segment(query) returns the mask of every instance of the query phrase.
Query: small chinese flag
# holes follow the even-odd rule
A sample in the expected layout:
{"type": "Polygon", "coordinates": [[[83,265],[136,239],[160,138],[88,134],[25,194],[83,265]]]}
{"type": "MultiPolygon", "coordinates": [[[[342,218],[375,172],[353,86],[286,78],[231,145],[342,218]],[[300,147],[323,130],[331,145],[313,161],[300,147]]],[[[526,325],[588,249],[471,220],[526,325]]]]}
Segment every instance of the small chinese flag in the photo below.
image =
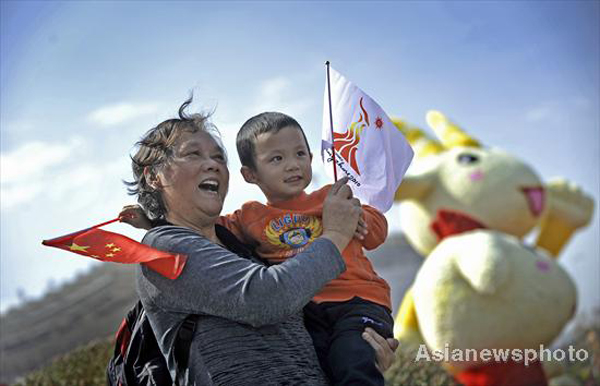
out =
{"type": "Polygon", "coordinates": [[[180,275],[188,257],[182,254],[176,254],[165,252],[152,248],[120,234],[103,230],[93,227],[49,240],[44,240],[42,244],[48,246],[59,248],[102,261],[129,264],[141,263],[168,278],[175,279],[180,275]]]}

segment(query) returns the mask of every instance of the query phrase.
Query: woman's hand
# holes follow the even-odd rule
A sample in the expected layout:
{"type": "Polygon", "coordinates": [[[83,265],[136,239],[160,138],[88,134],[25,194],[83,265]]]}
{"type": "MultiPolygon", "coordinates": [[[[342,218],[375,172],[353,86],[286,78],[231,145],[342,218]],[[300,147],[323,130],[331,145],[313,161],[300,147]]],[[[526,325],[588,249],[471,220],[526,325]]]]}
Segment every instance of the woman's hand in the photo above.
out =
{"type": "Polygon", "coordinates": [[[361,337],[370,344],[375,351],[376,357],[376,368],[383,374],[391,366],[395,358],[395,352],[399,345],[398,340],[391,338],[385,339],[374,330],[371,328],[367,327],[361,337]]]}
{"type": "Polygon", "coordinates": [[[331,188],[324,202],[323,209],[323,233],[322,237],[328,238],[336,245],[340,252],[345,248],[357,230],[359,218],[362,212],[359,199],[353,198],[351,188],[346,184],[349,178],[345,177],[336,182],[331,188]]]}
{"type": "Polygon", "coordinates": [[[147,230],[152,228],[151,222],[147,217],[139,205],[125,205],[119,214],[120,221],[128,224],[134,227],[147,230]]]}

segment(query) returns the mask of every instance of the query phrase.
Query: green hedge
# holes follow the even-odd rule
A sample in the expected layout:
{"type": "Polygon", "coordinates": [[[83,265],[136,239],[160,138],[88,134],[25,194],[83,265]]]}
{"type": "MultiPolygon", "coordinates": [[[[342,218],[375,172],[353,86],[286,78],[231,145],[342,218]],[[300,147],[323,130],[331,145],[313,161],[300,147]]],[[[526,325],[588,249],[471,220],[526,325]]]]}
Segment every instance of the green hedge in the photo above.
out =
{"type": "MultiPolygon", "coordinates": [[[[19,384],[29,386],[35,385],[46,386],[106,386],[106,377],[105,373],[106,365],[113,351],[113,339],[109,338],[91,343],[55,360],[47,366],[26,376],[19,384]]],[[[400,348],[396,353],[397,359],[390,369],[386,372],[386,385],[391,386],[409,385],[420,386],[437,386],[456,385],[452,378],[446,373],[440,365],[434,362],[415,361],[415,352],[400,348]]],[[[591,354],[586,362],[575,362],[567,364],[566,373],[572,384],[587,385],[600,384],[599,376],[600,371],[595,373],[592,361],[598,361],[600,357],[600,328],[596,326],[579,332],[572,344],[577,348],[584,348],[591,354]]]]}
{"type": "Polygon", "coordinates": [[[416,351],[399,348],[396,353],[396,359],[394,363],[386,373],[386,385],[393,386],[407,385],[422,386],[443,386],[458,385],[437,362],[415,361],[416,355],[416,351]]]}
{"type": "Polygon", "coordinates": [[[106,366],[109,359],[112,355],[114,346],[113,338],[109,338],[104,340],[92,342],[85,346],[79,348],[55,360],[47,366],[26,376],[27,377],[17,385],[36,386],[106,386],[107,382],[106,377],[106,366]]]}
{"type": "MultiPolygon", "coordinates": [[[[105,368],[113,350],[112,338],[107,340],[93,342],[57,359],[47,366],[30,374],[19,384],[29,386],[37,385],[42,386],[106,386],[105,368]]],[[[454,385],[449,377],[440,366],[434,363],[420,362],[414,362],[414,353],[405,352],[399,349],[397,353],[397,360],[386,374],[386,385],[454,385]]]]}

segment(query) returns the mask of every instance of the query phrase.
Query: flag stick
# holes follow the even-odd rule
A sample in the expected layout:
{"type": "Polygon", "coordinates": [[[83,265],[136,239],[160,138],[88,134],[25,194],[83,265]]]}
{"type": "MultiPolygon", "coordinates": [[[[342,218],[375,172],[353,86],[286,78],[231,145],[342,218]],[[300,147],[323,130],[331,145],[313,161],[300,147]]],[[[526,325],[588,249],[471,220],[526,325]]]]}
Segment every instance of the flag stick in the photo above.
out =
{"type": "Polygon", "coordinates": [[[331,137],[332,145],[331,143],[332,157],[332,163],[334,175],[334,181],[337,182],[337,172],[335,155],[334,138],[333,120],[332,115],[331,89],[330,82],[330,72],[329,70],[330,66],[330,62],[326,60],[327,78],[328,99],[329,107],[329,113],[330,123],[331,137]]]}
{"type": "Polygon", "coordinates": [[[120,217],[117,217],[117,218],[101,223],[91,227],[88,229],[98,228],[103,226],[120,220],[120,217]]]}
{"type": "Polygon", "coordinates": [[[99,224],[98,224],[79,231],[70,233],[66,235],[62,236],[49,240],[43,240],[42,243],[44,245],[49,245],[53,243],[59,243],[69,239],[76,236],[77,235],[82,234],[92,229],[98,228],[103,226],[120,220],[120,216],[116,218],[99,224]]]}

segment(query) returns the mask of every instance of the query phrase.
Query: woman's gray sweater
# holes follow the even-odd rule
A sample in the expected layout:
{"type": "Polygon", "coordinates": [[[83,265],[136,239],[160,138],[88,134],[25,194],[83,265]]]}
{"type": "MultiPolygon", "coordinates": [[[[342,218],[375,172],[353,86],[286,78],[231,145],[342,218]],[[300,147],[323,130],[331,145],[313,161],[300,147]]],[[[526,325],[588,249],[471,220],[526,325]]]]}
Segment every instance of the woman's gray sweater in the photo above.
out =
{"type": "Polygon", "coordinates": [[[160,250],[186,254],[188,259],[181,275],[176,280],[171,280],[140,264],[137,277],[137,289],[173,377],[175,368],[172,350],[177,330],[188,314],[200,315],[190,351],[189,385],[326,385],[327,381],[319,366],[310,337],[303,324],[302,308],[329,281],[345,270],[343,259],[333,243],[325,239],[317,239],[303,252],[279,265],[268,267],[251,258],[243,258],[212,242],[190,229],[173,226],[160,226],[149,231],[142,242],[160,250]]]}

